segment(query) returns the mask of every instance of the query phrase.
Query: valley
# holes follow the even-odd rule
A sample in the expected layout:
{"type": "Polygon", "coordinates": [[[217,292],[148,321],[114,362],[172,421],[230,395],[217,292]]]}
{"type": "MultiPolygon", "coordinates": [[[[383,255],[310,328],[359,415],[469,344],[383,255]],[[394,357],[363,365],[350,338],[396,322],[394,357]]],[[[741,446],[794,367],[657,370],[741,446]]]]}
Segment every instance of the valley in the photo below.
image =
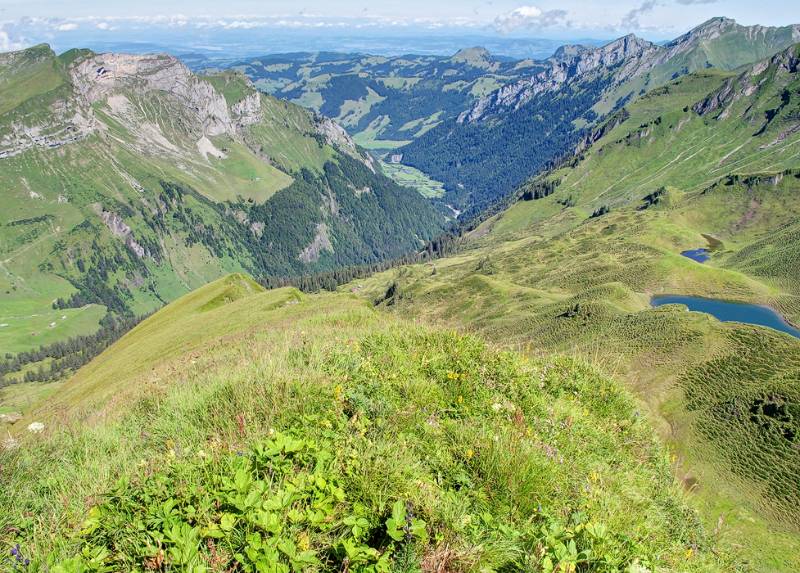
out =
{"type": "Polygon", "coordinates": [[[196,74],[169,56],[123,56],[74,51],[58,56],[42,46],[0,57],[0,102],[0,179],[9,209],[0,218],[0,343],[6,356],[1,373],[0,546],[14,548],[15,563],[60,573],[84,571],[326,571],[376,573],[547,572],[790,572],[800,569],[800,48],[800,27],[747,26],[718,17],[663,45],[628,35],[600,47],[565,46],[545,61],[515,61],[473,47],[451,56],[377,57],[323,52],[265,56],[196,74]],[[41,383],[43,368],[58,372],[53,381],[41,383]]]}

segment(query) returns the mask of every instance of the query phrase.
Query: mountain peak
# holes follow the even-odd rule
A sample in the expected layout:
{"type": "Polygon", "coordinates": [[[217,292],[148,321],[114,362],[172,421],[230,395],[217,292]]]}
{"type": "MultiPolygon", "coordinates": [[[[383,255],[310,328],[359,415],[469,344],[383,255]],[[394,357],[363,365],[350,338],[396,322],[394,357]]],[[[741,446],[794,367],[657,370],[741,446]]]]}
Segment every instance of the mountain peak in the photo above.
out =
{"type": "Polygon", "coordinates": [[[561,60],[573,57],[589,50],[590,49],[585,46],[577,44],[567,44],[559,47],[554,53],[552,57],[558,60],[561,60]]]}
{"type": "Polygon", "coordinates": [[[632,56],[638,56],[650,50],[659,48],[656,45],[631,33],[592,51],[600,55],[605,60],[610,57],[616,60],[626,59],[632,56]]]}
{"type": "Polygon", "coordinates": [[[42,43],[27,48],[2,54],[0,54],[0,62],[28,61],[45,59],[50,58],[55,58],[55,54],[48,43],[42,43]]]}
{"type": "Polygon", "coordinates": [[[734,28],[740,26],[735,20],[725,17],[714,17],[699,25],[666,45],[669,47],[689,43],[695,43],[699,41],[713,39],[734,28]]]}
{"type": "Polygon", "coordinates": [[[493,58],[491,54],[486,48],[479,46],[460,49],[451,59],[452,62],[457,63],[463,63],[475,67],[485,68],[493,64],[493,58]]]}

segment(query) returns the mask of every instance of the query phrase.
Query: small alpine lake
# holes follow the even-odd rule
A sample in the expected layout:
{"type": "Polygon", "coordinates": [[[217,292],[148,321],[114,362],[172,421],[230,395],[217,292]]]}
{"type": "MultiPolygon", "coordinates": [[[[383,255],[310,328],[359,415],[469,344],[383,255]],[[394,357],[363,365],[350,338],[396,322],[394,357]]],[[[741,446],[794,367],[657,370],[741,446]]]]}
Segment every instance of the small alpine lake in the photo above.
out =
{"type": "Polygon", "coordinates": [[[703,312],[711,315],[723,322],[736,322],[767,327],[786,333],[800,340],[800,330],[792,326],[779,314],[769,307],[744,303],[731,302],[722,300],[698,297],[677,295],[658,295],[651,298],[651,306],[654,308],[669,304],[681,304],[687,306],[690,311],[703,312]]]}
{"type": "Polygon", "coordinates": [[[708,249],[704,248],[700,248],[696,249],[683,251],[682,250],[681,255],[688,258],[700,263],[703,263],[709,260],[710,256],[708,249]]]}

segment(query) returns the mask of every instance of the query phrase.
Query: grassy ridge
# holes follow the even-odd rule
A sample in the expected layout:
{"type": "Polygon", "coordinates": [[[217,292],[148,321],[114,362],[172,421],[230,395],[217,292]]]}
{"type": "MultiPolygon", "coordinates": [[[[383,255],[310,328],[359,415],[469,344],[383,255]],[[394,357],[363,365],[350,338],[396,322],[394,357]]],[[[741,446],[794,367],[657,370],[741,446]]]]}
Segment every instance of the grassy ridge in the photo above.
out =
{"type": "Polygon", "coordinates": [[[246,569],[332,571],[347,567],[360,571],[467,570],[545,571],[577,564],[597,571],[674,569],[689,571],[729,568],[728,557],[711,554],[709,542],[671,477],[668,459],[625,391],[581,362],[559,359],[529,361],[490,349],[474,338],[417,326],[376,311],[348,294],[300,296],[292,291],[261,292],[246,277],[232,276],[184,297],[142,323],[64,387],[55,398],[17,426],[18,430],[34,418],[45,422],[45,433],[26,437],[19,449],[2,452],[3,545],[20,543],[20,552],[38,568],[49,562],[55,571],[122,570],[167,566],[196,571],[242,566],[246,569]],[[105,394],[96,391],[113,379],[105,394]]]}

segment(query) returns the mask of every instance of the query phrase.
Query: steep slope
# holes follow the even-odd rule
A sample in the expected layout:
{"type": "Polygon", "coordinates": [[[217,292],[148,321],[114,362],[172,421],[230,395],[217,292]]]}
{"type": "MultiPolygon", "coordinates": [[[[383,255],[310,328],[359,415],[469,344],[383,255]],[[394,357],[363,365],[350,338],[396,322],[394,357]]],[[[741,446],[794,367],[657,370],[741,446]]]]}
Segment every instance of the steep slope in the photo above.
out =
{"type": "Polygon", "coordinates": [[[263,293],[248,277],[232,275],[185,296],[148,319],[67,384],[54,400],[14,427],[17,448],[1,450],[0,543],[34,568],[62,572],[89,570],[175,570],[354,571],[475,570],[525,572],[545,569],[733,571],[736,564],[707,537],[670,474],[666,454],[624,390],[585,364],[569,359],[530,360],[493,350],[477,339],[421,326],[387,315],[346,293],[303,296],[287,288],[263,293]],[[38,434],[23,430],[32,419],[45,426],[38,434]]]}
{"type": "Polygon", "coordinates": [[[662,47],[632,36],[622,38],[599,48],[562,50],[544,63],[546,67],[528,78],[509,84],[482,98],[454,121],[442,123],[403,149],[404,161],[444,183],[449,201],[458,206],[483,206],[510,192],[526,178],[570,150],[581,136],[581,130],[602,120],[628,102],[651,89],[683,75],[708,68],[732,70],[771,55],[797,41],[800,36],[800,27],[771,28],[741,26],[729,19],[714,19],[662,47]]]}
{"type": "MultiPolygon", "coordinates": [[[[58,57],[44,45],[29,50],[0,56],[0,89],[15,96],[3,101],[0,113],[0,183],[5,207],[0,215],[0,287],[5,294],[0,309],[2,348],[29,348],[56,336],[53,331],[69,332],[75,311],[64,310],[99,304],[118,314],[142,314],[226,272],[245,270],[257,276],[298,274],[395,257],[415,249],[443,228],[446,219],[416,192],[390,182],[337,123],[257,92],[242,75],[227,73],[209,77],[195,76],[174,57],[118,55],[73,51],[58,57]],[[33,328],[32,315],[47,316],[46,329],[33,328]]],[[[103,310],[88,306],[95,325],[103,310]]]]}
{"type": "Polygon", "coordinates": [[[800,472],[798,410],[800,403],[800,341],[775,330],[733,322],[724,322],[675,304],[651,309],[653,295],[678,294],[771,305],[798,325],[797,222],[800,218],[800,153],[798,67],[799,46],[794,46],[735,75],[706,71],[682,77],[637,99],[587,139],[580,154],[519,190],[519,202],[478,229],[461,254],[429,264],[391,271],[357,283],[362,295],[403,316],[466,328],[511,349],[528,348],[533,355],[556,353],[578,354],[625,379],[674,451],[675,468],[719,541],[736,548],[755,571],[795,571],[798,567],[800,489],[794,476],[800,472]],[[680,253],[704,246],[711,258],[702,264],[680,253]]]}

